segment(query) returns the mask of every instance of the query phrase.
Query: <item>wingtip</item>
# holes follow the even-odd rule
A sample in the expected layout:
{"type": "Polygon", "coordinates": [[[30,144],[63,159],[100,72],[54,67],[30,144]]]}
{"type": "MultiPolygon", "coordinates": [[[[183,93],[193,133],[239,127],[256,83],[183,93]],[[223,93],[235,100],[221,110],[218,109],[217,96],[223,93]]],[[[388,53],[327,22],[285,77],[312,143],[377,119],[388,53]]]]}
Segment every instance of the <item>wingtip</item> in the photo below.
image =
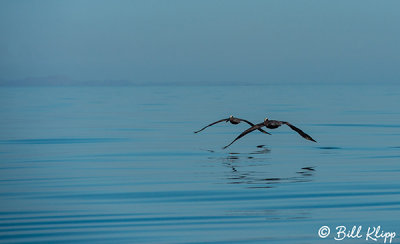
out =
{"type": "Polygon", "coordinates": [[[304,137],[306,139],[310,141],[316,142],[318,141],[316,141],[311,137],[307,135],[308,136],[304,137]]]}

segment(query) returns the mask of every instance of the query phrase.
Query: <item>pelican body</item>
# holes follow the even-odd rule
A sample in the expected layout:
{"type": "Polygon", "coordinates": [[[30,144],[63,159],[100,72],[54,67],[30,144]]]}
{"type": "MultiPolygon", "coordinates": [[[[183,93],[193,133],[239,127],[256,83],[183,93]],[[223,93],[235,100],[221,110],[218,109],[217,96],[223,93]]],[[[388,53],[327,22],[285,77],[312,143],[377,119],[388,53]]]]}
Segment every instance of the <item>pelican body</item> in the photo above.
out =
{"type": "Polygon", "coordinates": [[[245,121],[243,119],[237,118],[236,118],[231,115],[229,118],[229,120],[225,122],[229,122],[228,121],[232,124],[238,124],[242,121],[245,121]]]}

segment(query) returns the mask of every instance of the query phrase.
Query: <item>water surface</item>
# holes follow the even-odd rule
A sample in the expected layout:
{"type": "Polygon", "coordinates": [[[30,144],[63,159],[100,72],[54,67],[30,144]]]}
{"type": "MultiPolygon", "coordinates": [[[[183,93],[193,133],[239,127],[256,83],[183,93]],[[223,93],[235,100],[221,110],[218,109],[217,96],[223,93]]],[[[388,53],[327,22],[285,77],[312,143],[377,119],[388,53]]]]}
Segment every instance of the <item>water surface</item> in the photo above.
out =
{"type": "Polygon", "coordinates": [[[325,224],[333,228],[340,225],[382,226],[385,230],[400,232],[398,221],[400,214],[400,109],[399,86],[353,86],[349,85],[310,86],[223,86],[201,87],[50,87],[0,88],[0,242],[9,243],[77,242],[137,243],[328,243],[333,241],[332,236],[323,240],[318,237],[318,229],[325,224]],[[195,130],[232,114],[259,124],[265,117],[292,122],[319,142],[306,141],[287,127],[271,130],[272,135],[265,135],[256,131],[237,141],[225,151],[221,149],[249,126],[245,124],[234,125],[222,123],[194,135],[195,130]]]}

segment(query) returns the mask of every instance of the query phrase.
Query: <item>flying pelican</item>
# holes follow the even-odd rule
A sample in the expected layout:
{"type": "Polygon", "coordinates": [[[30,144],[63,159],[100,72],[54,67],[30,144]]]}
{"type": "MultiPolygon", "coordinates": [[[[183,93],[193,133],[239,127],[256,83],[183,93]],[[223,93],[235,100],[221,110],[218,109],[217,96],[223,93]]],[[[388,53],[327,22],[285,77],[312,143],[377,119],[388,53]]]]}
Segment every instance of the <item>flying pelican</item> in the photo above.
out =
{"type": "Polygon", "coordinates": [[[271,120],[267,119],[269,118],[265,118],[264,122],[254,125],[248,129],[243,132],[229,144],[222,149],[225,149],[235,142],[237,140],[249,133],[255,130],[260,130],[260,128],[264,126],[267,128],[271,129],[275,129],[279,127],[284,124],[288,125],[291,129],[295,131],[299,134],[304,138],[311,141],[316,142],[312,137],[305,133],[301,130],[288,122],[283,121],[271,120]]]}
{"type": "MultiPolygon", "coordinates": [[[[197,133],[211,126],[224,121],[227,122],[225,123],[230,122],[232,124],[239,124],[242,120],[251,126],[255,126],[254,124],[244,119],[242,119],[234,117],[231,115],[229,118],[223,119],[220,120],[212,123],[199,130],[194,132],[195,133],[197,133]]],[[[271,134],[259,128],[255,128],[262,132],[270,135],[271,134]]]]}

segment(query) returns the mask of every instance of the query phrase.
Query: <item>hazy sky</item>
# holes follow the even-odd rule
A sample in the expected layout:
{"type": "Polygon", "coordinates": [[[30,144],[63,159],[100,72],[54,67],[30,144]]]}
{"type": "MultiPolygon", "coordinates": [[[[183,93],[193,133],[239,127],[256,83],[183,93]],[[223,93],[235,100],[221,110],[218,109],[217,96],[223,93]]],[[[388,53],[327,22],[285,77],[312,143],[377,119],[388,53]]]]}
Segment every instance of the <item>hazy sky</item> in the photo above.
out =
{"type": "Polygon", "coordinates": [[[158,83],[223,83],[263,84],[278,83],[339,83],[351,82],[355,83],[400,82],[400,1],[337,0],[293,1],[278,0],[270,1],[198,0],[167,1],[77,0],[0,0],[0,84],[21,83],[36,84],[47,83],[60,84],[79,83],[100,84],[139,83],[143,84],[158,83]]]}

